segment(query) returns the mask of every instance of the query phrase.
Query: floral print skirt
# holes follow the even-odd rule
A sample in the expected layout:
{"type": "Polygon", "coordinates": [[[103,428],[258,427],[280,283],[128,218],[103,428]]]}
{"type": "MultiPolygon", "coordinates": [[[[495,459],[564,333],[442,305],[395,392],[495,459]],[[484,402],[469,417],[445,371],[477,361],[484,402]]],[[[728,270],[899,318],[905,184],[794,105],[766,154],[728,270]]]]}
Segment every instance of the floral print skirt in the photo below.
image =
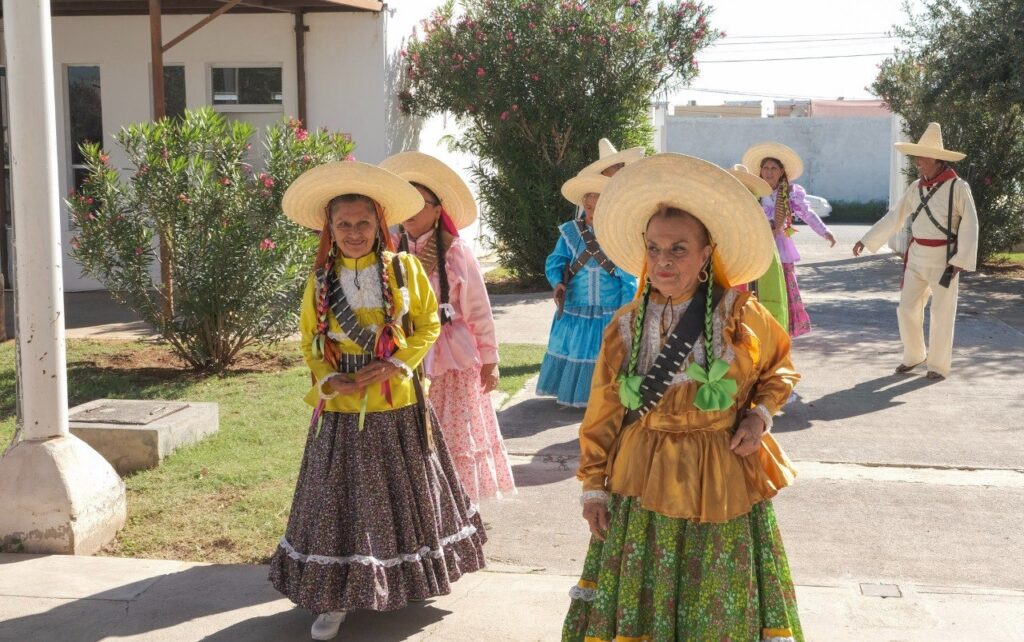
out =
{"type": "Polygon", "coordinates": [[[481,370],[478,366],[461,370],[449,370],[432,379],[429,389],[430,400],[439,418],[439,424],[461,482],[471,501],[477,503],[481,498],[500,497],[515,490],[513,476],[493,405],[490,396],[484,392],[480,382],[481,370]]]}
{"type": "Polygon", "coordinates": [[[358,414],[324,412],[318,429],[310,428],[286,531],[270,561],[270,579],[274,587],[294,602],[316,614],[356,609],[389,610],[403,607],[411,600],[449,594],[451,582],[486,565],[481,545],[487,540],[482,523],[459,483],[442,435],[435,429],[435,451],[422,447],[422,420],[416,405],[390,411],[367,413],[363,431],[358,428],[358,414]]]}
{"type": "Polygon", "coordinates": [[[811,322],[805,306],[803,303],[795,272],[795,263],[782,263],[786,284],[788,306],[789,332],[791,339],[811,332],[811,322]]]}
{"type": "Polygon", "coordinates": [[[772,505],[768,500],[755,505],[750,513],[721,524],[705,524],[664,516],[642,508],[637,498],[612,495],[609,502],[609,528],[604,543],[592,537],[581,580],[571,591],[572,602],[563,627],[562,642],[702,642],[706,640],[797,642],[803,640],[791,576],[772,505]]]}

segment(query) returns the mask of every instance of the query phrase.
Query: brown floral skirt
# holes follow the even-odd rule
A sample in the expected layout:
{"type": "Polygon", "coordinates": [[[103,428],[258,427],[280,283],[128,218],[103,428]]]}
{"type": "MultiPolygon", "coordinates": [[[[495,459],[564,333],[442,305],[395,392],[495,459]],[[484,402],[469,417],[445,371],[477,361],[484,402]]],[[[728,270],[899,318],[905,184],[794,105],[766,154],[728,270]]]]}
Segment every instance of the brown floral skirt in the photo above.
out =
{"type": "Polygon", "coordinates": [[[416,406],[366,415],[364,430],[358,431],[358,414],[325,412],[318,432],[310,428],[286,531],[269,565],[272,585],[296,604],[317,614],[331,611],[359,609],[392,610],[405,606],[410,600],[449,594],[451,582],[486,565],[482,547],[486,537],[481,520],[461,487],[441,432],[435,429],[435,452],[428,452],[421,443],[422,421],[416,406]]]}

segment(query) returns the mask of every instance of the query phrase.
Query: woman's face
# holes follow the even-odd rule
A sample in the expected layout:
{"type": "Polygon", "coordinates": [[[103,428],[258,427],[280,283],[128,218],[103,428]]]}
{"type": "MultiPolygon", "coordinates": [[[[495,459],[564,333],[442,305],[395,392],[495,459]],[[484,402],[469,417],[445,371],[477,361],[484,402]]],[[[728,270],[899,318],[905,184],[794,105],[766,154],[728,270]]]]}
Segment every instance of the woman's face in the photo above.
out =
{"type": "Polygon", "coordinates": [[[760,177],[770,184],[773,190],[777,187],[784,173],[784,168],[777,161],[770,159],[765,159],[762,163],[760,169],[760,177]]]}
{"type": "Polygon", "coordinates": [[[712,249],[706,242],[706,234],[700,222],[694,216],[656,216],[649,221],[646,234],[648,274],[653,287],[666,297],[673,297],[694,293],[699,283],[699,274],[711,255],[712,249]]]}
{"type": "Polygon", "coordinates": [[[331,211],[331,230],[334,243],[346,258],[359,258],[371,252],[379,230],[379,225],[376,213],[365,201],[337,203],[331,211]]]}
{"type": "Polygon", "coordinates": [[[425,202],[424,207],[415,215],[402,224],[406,232],[413,238],[417,238],[431,229],[435,226],[440,215],[441,208],[439,203],[429,190],[416,184],[415,188],[419,191],[425,202]]]}
{"type": "Polygon", "coordinates": [[[587,193],[583,199],[583,205],[585,216],[585,222],[592,227],[594,214],[598,200],[600,194],[594,193],[587,193]]]}

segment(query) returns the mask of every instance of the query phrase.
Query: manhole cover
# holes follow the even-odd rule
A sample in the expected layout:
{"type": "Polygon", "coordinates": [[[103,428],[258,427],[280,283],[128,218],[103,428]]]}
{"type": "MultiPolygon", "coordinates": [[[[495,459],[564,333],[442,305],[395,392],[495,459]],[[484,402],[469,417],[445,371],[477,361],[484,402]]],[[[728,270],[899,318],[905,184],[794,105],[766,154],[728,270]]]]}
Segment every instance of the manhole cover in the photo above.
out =
{"type": "Polygon", "coordinates": [[[898,585],[892,584],[872,584],[860,583],[862,595],[870,597],[893,598],[899,598],[903,596],[898,585]]]}
{"type": "Polygon", "coordinates": [[[68,419],[73,422],[86,423],[102,423],[136,425],[145,425],[189,407],[187,403],[177,402],[112,400],[101,402],[73,413],[68,419]]]}

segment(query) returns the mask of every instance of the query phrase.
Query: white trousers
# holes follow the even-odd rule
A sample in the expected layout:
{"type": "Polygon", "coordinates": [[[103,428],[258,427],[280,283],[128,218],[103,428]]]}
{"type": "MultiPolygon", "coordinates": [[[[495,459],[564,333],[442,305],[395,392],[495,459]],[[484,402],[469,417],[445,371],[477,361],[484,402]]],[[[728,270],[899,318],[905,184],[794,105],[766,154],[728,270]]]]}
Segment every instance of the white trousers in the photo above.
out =
{"type": "Polygon", "coordinates": [[[927,369],[945,376],[950,373],[959,280],[959,274],[952,279],[948,288],[938,284],[946,267],[917,267],[911,261],[906,268],[897,315],[900,335],[904,350],[903,365],[915,365],[927,360],[927,369]],[[925,306],[931,296],[928,346],[926,350],[923,328],[925,306]]]}

